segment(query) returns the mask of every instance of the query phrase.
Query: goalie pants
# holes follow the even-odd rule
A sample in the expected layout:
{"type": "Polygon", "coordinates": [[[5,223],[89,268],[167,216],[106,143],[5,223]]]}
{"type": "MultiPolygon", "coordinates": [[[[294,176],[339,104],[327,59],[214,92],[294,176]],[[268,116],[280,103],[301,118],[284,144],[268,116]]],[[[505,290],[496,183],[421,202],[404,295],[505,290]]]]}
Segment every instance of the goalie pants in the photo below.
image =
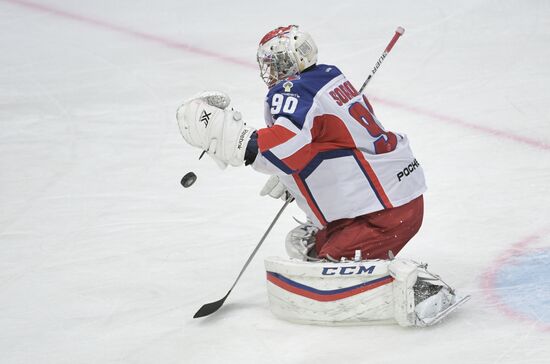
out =
{"type": "Polygon", "coordinates": [[[353,258],[356,250],[361,250],[363,259],[389,259],[388,250],[396,255],[419,230],[423,219],[423,195],[404,205],[348,219],[342,219],[331,222],[316,234],[316,247],[317,256],[321,258],[329,257],[340,260],[342,257],[353,258]]]}

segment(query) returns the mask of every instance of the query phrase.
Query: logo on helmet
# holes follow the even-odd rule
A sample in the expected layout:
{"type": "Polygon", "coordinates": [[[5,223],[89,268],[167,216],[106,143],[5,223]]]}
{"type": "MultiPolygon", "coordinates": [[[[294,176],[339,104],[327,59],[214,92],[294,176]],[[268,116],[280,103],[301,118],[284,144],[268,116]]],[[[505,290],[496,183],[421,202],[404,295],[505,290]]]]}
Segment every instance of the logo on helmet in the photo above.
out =
{"type": "Polygon", "coordinates": [[[301,54],[299,55],[305,56],[309,55],[313,50],[313,47],[306,41],[305,41],[295,49],[301,54]]]}

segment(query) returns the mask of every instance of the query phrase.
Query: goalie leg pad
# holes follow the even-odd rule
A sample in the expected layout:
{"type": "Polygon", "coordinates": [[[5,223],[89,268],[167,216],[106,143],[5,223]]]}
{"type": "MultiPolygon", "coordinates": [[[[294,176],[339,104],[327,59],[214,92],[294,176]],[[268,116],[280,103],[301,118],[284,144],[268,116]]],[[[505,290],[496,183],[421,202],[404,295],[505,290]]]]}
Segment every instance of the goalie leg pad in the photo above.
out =
{"type": "Polygon", "coordinates": [[[417,279],[417,270],[418,266],[410,261],[394,259],[389,263],[389,270],[394,280],[393,284],[394,314],[395,319],[400,326],[411,326],[415,324],[415,299],[413,287],[417,279]]]}
{"type": "Polygon", "coordinates": [[[392,298],[393,294],[392,285],[393,278],[389,275],[388,266],[389,261],[379,260],[340,263],[324,262],[306,262],[298,260],[275,257],[267,257],[265,263],[267,278],[267,288],[271,311],[279,318],[294,322],[321,325],[351,325],[394,324],[392,298]]]}
{"type": "Polygon", "coordinates": [[[463,298],[455,296],[454,290],[443,282],[439,277],[428,272],[424,266],[412,261],[399,259],[387,260],[370,260],[337,262],[306,262],[294,259],[287,259],[276,257],[267,257],[265,261],[268,296],[272,312],[280,318],[294,322],[323,325],[398,324],[402,326],[416,326],[421,327],[433,325],[441,320],[467,300],[469,296],[463,298]],[[421,287],[425,282],[430,288],[421,295],[421,287]]]}

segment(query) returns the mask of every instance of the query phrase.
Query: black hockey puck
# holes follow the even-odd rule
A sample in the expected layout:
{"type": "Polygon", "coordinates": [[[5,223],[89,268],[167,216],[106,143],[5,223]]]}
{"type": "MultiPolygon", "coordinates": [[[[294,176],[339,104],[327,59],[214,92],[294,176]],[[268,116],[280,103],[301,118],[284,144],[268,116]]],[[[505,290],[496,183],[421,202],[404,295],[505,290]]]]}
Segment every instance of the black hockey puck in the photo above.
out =
{"type": "Polygon", "coordinates": [[[197,177],[194,172],[189,172],[182,177],[181,181],[181,185],[185,188],[187,188],[193,185],[197,179],[197,177]]]}

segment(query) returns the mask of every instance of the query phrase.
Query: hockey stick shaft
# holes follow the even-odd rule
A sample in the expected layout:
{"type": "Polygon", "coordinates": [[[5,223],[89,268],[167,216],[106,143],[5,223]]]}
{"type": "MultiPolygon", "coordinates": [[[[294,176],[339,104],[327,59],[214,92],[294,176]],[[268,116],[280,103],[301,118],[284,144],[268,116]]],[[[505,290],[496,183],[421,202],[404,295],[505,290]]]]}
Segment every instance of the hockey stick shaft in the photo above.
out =
{"type": "Polygon", "coordinates": [[[266,238],[269,233],[283,212],[286,207],[295,199],[289,197],[285,202],[273,220],[255,248],[244,265],[236,279],[231,287],[225,296],[221,299],[217,301],[205,304],[196,312],[193,318],[198,318],[202,317],[207,316],[217,311],[223,304],[235,286],[254,257],[266,238]]]}
{"type": "Polygon", "coordinates": [[[361,94],[382,63],[397,41],[400,37],[400,36],[404,34],[405,30],[404,28],[399,26],[396,30],[394,35],[389,43],[384,50],[382,54],[379,58],[375,65],[360,89],[358,94],[361,94]]]}
{"type": "Polygon", "coordinates": [[[233,284],[230,289],[231,290],[233,289],[252,260],[263,243],[264,241],[283,212],[288,205],[294,199],[290,199],[286,200],[284,204],[276,215],[266,231],[244,265],[239,274],[237,278],[233,284]]]}

